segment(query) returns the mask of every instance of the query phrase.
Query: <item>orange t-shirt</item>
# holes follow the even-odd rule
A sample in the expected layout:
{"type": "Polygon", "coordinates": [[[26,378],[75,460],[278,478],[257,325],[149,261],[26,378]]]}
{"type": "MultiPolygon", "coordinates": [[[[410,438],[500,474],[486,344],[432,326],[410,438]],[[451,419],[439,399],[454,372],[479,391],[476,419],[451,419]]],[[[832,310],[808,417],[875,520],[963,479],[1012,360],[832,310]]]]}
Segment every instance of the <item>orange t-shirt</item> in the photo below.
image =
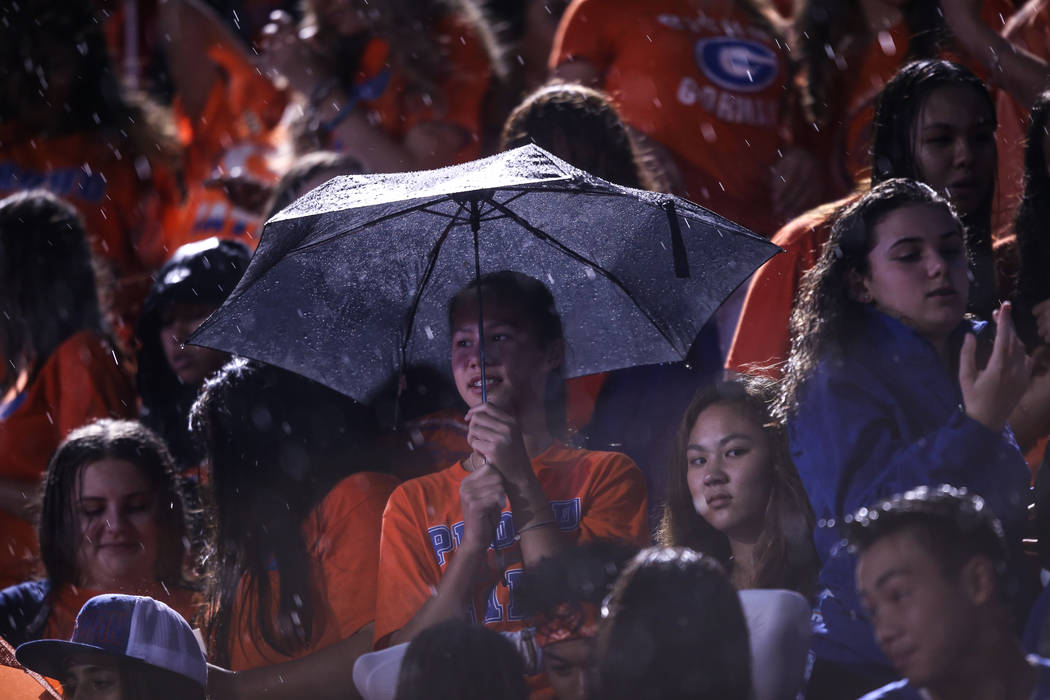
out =
{"type": "Polygon", "coordinates": [[[726,360],[726,367],[737,372],[779,378],[782,372],[781,364],[789,357],[791,341],[789,322],[794,302],[803,274],[815,265],[829,236],[835,213],[839,208],[854,201],[859,195],[852,196],[814,209],[788,223],[773,237],[772,242],[784,249],[784,253],[777,254],[758,270],[749,286],[730,350],[726,360]]]}
{"type": "MultiPolygon", "coordinates": [[[[371,472],[359,472],[344,479],[337,484],[304,522],[302,532],[314,569],[314,580],[319,606],[315,613],[314,633],[318,635],[310,647],[288,657],[269,647],[256,630],[254,606],[242,607],[246,596],[239,594],[232,614],[236,636],[231,645],[231,670],[243,670],[280,663],[301,657],[349,637],[374,620],[375,614],[377,576],[382,515],[388,498],[398,482],[393,476],[371,472]]],[[[275,589],[279,584],[276,572],[271,572],[271,581],[275,589]]]]}
{"type": "MultiPolygon", "coordinates": [[[[373,123],[378,123],[391,138],[400,141],[411,128],[419,124],[434,121],[444,122],[462,127],[470,137],[448,165],[465,162],[480,156],[481,113],[482,105],[488,90],[491,74],[489,57],[482,42],[468,25],[452,17],[444,17],[435,24],[434,39],[447,54],[445,59],[446,73],[438,85],[438,95],[428,96],[409,91],[407,78],[391,66],[389,59],[390,47],[384,39],[373,38],[365,49],[354,83],[356,88],[368,83],[381,92],[378,96],[361,102],[373,123]]],[[[341,144],[335,142],[329,145],[334,150],[341,150],[341,144]]]]}
{"type": "Polygon", "coordinates": [[[12,127],[0,128],[0,197],[31,188],[44,188],[74,205],[82,217],[94,252],[112,268],[117,285],[115,302],[125,323],[132,327],[137,310],[151,283],[149,272],[163,263],[158,222],[161,210],[176,199],[171,173],[132,153],[126,140],[99,132],[73,134],[45,139],[23,138],[12,127]]]}
{"type": "MultiPolygon", "coordinates": [[[[469,474],[461,461],[442,471],[403,483],[394,491],[384,513],[379,568],[379,590],[376,606],[375,639],[379,645],[408,622],[435,592],[463,534],[464,521],[459,496],[460,482],[469,474]]],[[[560,530],[578,540],[617,539],[643,546],[649,542],[645,477],[625,454],[574,449],[557,442],[532,460],[533,470],[551,504],[560,530]]],[[[509,505],[503,510],[495,539],[488,552],[487,579],[478,583],[469,613],[471,618],[501,632],[525,628],[525,616],[515,605],[513,590],[523,570],[521,554],[509,505]]]]}
{"type": "MultiPolygon", "coordinates": [[[[87,601],[95,596],[114,592],[106,590],[96,590],[64,585],[49,600],[49,615],[41,638],[50,639],[70,639],[75,625],[76,616],[87,601]]],[[[179,587],[166,587],[158,583],[146,590],[136,591],[134,595],[149,596],[166,604],[177,612],[193,626],[201,602],[200,594],[195,591],[179,587]]]]}
{"type": "Polygon", "coordinates": [[[287,95],[264,76],[238,52],[216,44],[207,53],[222,77],[214,82],[201,115],[194,120],[183,111],[178,100],[175,106],[181,140],[185,149],[186,196],[182,202],[164,213],[164,248],[168,256],[182,245],[215,236],[240,240],[254,248],[263,213],[239,207],[220,187],[204,184],[210,177],[246,175],[264,184],[275,184],[279,178],[277,162],[287,144],[288,132],[279,122],[288,103],[287,95]]]}
{"type": "MultiPolygon", "coordinates": [[[[90,331],[81,331],[68,338],[47,359],[28,387],[4,407],[0,421],[0,477],[37,481],[45,471],[54,450],[69,432],[97,418],[107,417],[134,418],[137,412],[135,391],[131,378],[117,360],[108,341],[90,331]]],[[[36,535],[31,523],[0,511],[0,589],[32,578],[37,562],[36,535]]]]}
{"type": "MultiPolygon", "coordinates": [[[[886,84],[907,61],[909,38],[907,26],[902,22],[881,33],[859,52],[845,57],[846,65],[839,75],[847,83],[842,93],[842,104],[829,106],[829,122],[833,131],[829,166],[837,188],[841,191],[852,190],[857,183],[870,174],[870,149],[875,108],[879,95],[886,84]]],[[[983,0],[981,14],[984,23],[1000,32],[1013,10],[1010,0],[983,0]]],[[[980,64],[955,50],[942,51],[940,58],[955,61],[967,66],[983,79],[986,74],[980,64]]]]}
{"type": "Polygon", "coordinates": [[[772,213],[770,168],[779,158],[779,149],[790,141],[792,94],[790,59],[784,46],[732,0],[713,0],[701,3],[690,0],[575,0],[567,10],[558,29],[550,61],[552,68],[575,58],[587,61],[603,75],[602,88],[610,95],[625,122],[670,149],[682,173],[689,198],[768,237],[782,224],[772,213]]]}
{"type": "MultiPolygon", "coordinates": [[[[1029,110],[1021,107],[1006,91],[998,91],[997,100],[998,128],[997,132],[999,203],[1001,209],[1000,220],[1012,230],[1012,223],[1023,195],[1024,155],[1029,118],[1029,110]]],[[[1013,44],[1019,46],[1037,57],[1050,61],[1050,2],[1046,0],[1034,0],[1024,6],[1007,24],[1002,35],[1013,44]]]]}

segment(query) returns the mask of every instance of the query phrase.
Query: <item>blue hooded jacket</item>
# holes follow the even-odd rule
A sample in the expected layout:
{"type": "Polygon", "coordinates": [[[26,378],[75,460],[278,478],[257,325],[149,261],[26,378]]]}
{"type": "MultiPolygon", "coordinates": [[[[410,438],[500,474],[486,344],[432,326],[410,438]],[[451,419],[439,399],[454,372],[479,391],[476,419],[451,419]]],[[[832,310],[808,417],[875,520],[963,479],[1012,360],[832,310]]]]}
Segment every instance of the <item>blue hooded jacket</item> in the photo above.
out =
{"type": "MultiPolygon", "coordinates": [[[[814,540],[822,561],[814,619],[814,653],[819,659],[881,671],[890,665],[875,643],[872,627],[865,618],[854,586],[855,557],[846,550],[838,526],[844,516],[876,501],[921,485],[949,484],[964,487],[983,498],[1002,523],[1015,557],[1011,559],[1016,581],[1024,581],[1023,564],[1019,559],[1031,473],[1008,427],[998,434],[965,414],[956,366],[946,367],[933,346],[905,324],[870,308],[857,333],[845,340],[841,357],[824,359],[799,389],[797,411],[787,426],[791,453],[817,518],[814,540]]],[[[964,321],[949,340],[955,357],[967,332],[981,333],[987,323],[964,321]]],[[[1021,583],[1006,594],[1010,600],[1030,600],[1031,588],[1021,583]]]]}

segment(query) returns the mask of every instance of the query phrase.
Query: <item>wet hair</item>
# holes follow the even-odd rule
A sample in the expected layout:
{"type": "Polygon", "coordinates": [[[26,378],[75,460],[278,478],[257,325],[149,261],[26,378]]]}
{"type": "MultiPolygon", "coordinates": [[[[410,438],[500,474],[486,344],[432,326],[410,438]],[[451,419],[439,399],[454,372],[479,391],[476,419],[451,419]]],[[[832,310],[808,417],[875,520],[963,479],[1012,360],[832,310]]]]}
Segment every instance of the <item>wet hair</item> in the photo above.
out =
{"type": "MultiPolygon", "coordinates": [[[[542,282],[518,272],[504,270],[481,275],[480,282],[483,304],[501,304],[520,313],[529,324],[541,348],[548,348],[552,342],[565,341],[562,324],[552,293],[542,282]]],[[[552,371],[548,377],[545,400],[548,428],[555,437],[563,437],[566,432],[566,398],[563,368],[559,367],[552,371]]],[[[477,297],[477,282],[472,280],[452,297],[449,304],[449,321],[450,329],[460,308],[466,304],[475,305],[477,297]]]]}
{"type": "Polygon", "coordinates": [[[500,150],[506,150],[533,143],[545,149],[580,169],[616,184],[639,189],[654,189],[656,179],[636,148],[623,121],[606,95],[594,89],[580,85],[559,83],[542,87],[530,94],[511,112],[504,125],[501,137],[500,150]]]}
{"type": "Polygon", "coordinates": [[[752,694],[751,663],[748,628],[738,596],[716,559],[685,548],[653,548],[640,551],[617,581],[603,615],[595,645],[593,675],[588,697],[605,700],[748,700],[752,694]]]}
{"type": "MultiPolygon", "coordinates": [[[[965,66],[945,60],[922,60],[909,63],[900,69],[881,91],[875,113],[872,140],[872,185],[892,178],[901,177],[923,180],[915,154],[915,131],[927,100],[935,90],[947,87],[969,87],[981,96],[995,124],[996,114],[994,101],[983,82],[965,66]]],[[[990,213],[991,193],[987,204],[990,213]]]]}
{"type": "Polygon", "coordinates": [[[783,424],[772,419],[771,408],[776,396],[775,386],[770,380],[756,377],[715,383],[698,391],[684,414],[674,443],[668,468],[667,493],[660,535],[660,542],[669,546],[684,546],[714,557],[728,570],[732,569],[731,548],[728,537],[711,525],[697,512],[687,481],[687,452],[689,437],[701,413],[715,405],[734,406],[762,429],[769,448],[771,488],[770,498],[764,516],[764,527],[754,550],[755,578],[745,587],[791,589],[811,597],[819,564],[812,540],[814,516],[803,486],[789,454],[787,436],[783,424]]]}
{"type": "Polygon", "coordinates": [[[202,457],[200,445],[191,436],[188,427],[189,412],[201,386],[182,384],[165,356],[160,337],[167,313],[175,304],[184,303],[219,306],[233,289],[243,274],[251,258],[251,252],[246,245],[238,241],[212,238],[181,246],[161,269],[144,303],[136,331],[139,348],[136,380],[138,393],[142,400],[142,420],[159,434],[167,443],[179,470],[198,465],[202,457]]]}
{"type": "Polygon", "coordinates": [[[537,564],[525,570],[515,590],[515,600],[527,616],[535,616],[549,613],[563,603],[590,603],[600,606],[610,592],[620,573],[638,552],[638,547],[626,543],[606,540],[595,540],[577,545],[544,559],[537,564]]]}
{"type": "Polygon", "coordinates": [[[263,219],[267,220],[304,194],[303,187],[309,182],[322,175],[327,175],[331,178],[341,175],[358,174],[365,172],[358,159],[351,155],[329,151],[316,151],[297,158],[294,163],[279,180],[264,209],[263,219]]]}
{"type": "Polygon", "coordinates": [[[860,509],[844,518],[843,529],[852,552],[859,556],[885,537],[906,531],[918,541],[931,558],[936,561],[946,578],[955,578],[966,563],[976,556],[985,556],[993,563],[999,582],[999,595],[1003,599],[1009,589],[1005,583],[1008,555],[1002,526],[980,496],[970,493],[965,489],[948,485],[930,486],[924,485],[860,509]]]}
{"type": "Polygon", "coordinates": [[[525,700],[529,695],[524,676],[524,664],[513,644],[499,633],[483,626],[460,620],[449,620],[426,629],[418,634],[410,643],[405,653],[399,674],[395,700],[489,700],[495,698],[510,700],[525,700]]]}
{"type": "Polygon", "coordinates": [[[77,569],[77,554],[81,546],[77,504],[85,467],[99,461],[109,459],[123,460],[134,464],[149,484],[156,501],[155,509],[159,534],[156,580],[165,584],[184,586],[183,564],[186,552],[186,531],[184,505],[170,454],[160,438],[139,421],[99,419],[70,433],[53,454],[43,480],[38,527],[41,557],[52,591],[63,585],[79,585],[80,573],[77,569]]]}
{"type": "MultiPolygon", "coordinates": [[[[901,177],[922,181],[924,177],[917,162],[915,145],[917,141],[916,129],[928,98],[937,89],[949,87],[971,88],[981,99],[991,116],[993,129],[997,126],[994,100],[981,80],[964,66],[944,60],[922,60],[907,64],[887,84],[880,95],[874,118],[872,142],[872,184],[876,185],[889,179],[901,177]]],[[[964,228],[971,271],[975,278],[971,286],[970,309],[986,319],[997,305],[997,290],[992,248],[991,217],[995,194],[994,180],[985,198],[975,213],[959,212],[964,228]]]]}
{"type": "Polygon", "coordinates": [[[1048,119],[1050,115],[1050,91],[1042,93],[1033,104],[1030,114],[1024,158],[1024,192],[1014,223],[1020,258],[1020,266],[1017,283],[1018,296],[1025,306],[1030,307],[1050,298],[1050,235],[1047,228],[1050,221],[1050,177],[1043,149],[1048,132],[1048,119]]]}
{"type": "Polygon", "coordinates": [[[6,360],[0,376],[0,387],[6,390],[17,380],[16,362],[27,361],[31,380],[47,358],[66,340],[79,331],[88,330],[104,335],[107,331],[98,290],[97,271],[82,220],[73,207],[45,190],[34,189],[17,193],[0,200],[0,356],[6,360]]]}
{"type": "Polygon", "coordinates": [[[868,257],[876,242],[875,229],[885,216],[898,209],[915,205],[928,205],[940,208],[954,220],[962,233],[964,228],[952,205],[926,184],[899,178],[882,182],[840,212],[816,264],[803,276],[790,321],[791,349],[774,414],[779,421],[788,422],[796,409],[799,389],[822,360],[834,361],[840,357],[866,316],[866,305],[853,298],[850,289],[850,273],[865,275],[869,269],[868,257]]]}
{"type": "Polygon", "coordinates": [[[209,646],[218,664],[229,665],[232,640],[242,620],[233,620],[235,606],[258,638],[283,655],[292,656],[321,638],[326,621],[311,578],[310,556],[302,535],[303,523],[339,479],[363,468],[376,469],[372,458],[373,420],[370,412],[349,398],[322,385],[282,369],[235,359],[206,382],[190,414],[191,427],[204,443],[211,474],[205,494],[211,498],[211,551],[206,560],[209,646]],[[276,570],[276,585],[271,582],[271,571],[276,570]]]}
{"type": "MultiPolygon", "coordinates": [[[[805,106],[811,118],[824,127],[832,116],[828,108],[842,102],[852,74],[843,67],[855,68],[849,62],[860,59],[857,55],[843,56],[838,54],[837,49],[846,37],[873,38],[865,22],[860,0],[807,0],[797,14],[796,29],[802,66],[806,79],[805,106]]],[[[908,30],[909,41],[904,53],[907,60],[911,60],[936,57],[949,35],[938,3],[926,0],[912,0],[902,10],[904,22],[908,30]]],[[[863,48],[866,42],[855,42],[863,48]]]]}

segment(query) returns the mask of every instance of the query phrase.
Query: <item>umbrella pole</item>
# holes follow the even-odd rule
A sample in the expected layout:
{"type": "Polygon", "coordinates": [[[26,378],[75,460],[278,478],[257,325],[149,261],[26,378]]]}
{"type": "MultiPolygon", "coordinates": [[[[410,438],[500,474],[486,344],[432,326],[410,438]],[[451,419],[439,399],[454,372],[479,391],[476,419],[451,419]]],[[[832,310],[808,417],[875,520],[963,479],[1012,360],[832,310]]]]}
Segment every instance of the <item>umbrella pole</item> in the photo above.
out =
{"type": "Polygon", "coordinates": [[[479,233],[480,227],[480,209],[477,199],[471,200],[470,223],[473,234],[473,239],[476,293],[478,314],[478,327],[479,339],[478,348],[481,377],[482,403],[487,403],[487,389],[485,351],[485,340],[484,333],[482,292],[480,278],[479,233]]]}

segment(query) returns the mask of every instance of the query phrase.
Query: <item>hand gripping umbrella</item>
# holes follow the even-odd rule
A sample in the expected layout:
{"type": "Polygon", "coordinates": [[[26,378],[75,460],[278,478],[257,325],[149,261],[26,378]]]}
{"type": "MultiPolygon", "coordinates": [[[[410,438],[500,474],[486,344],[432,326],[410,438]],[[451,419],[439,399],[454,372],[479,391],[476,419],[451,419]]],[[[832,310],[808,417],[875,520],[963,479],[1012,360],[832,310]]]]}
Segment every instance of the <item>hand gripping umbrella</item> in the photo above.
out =
{"type": "Polygon", "coordinates": [[[565,373],[570,377],[633,366],[679,360],[685,356],[702,325],[737,286],[778,249],[766,240],[705,209],[680,198],[621,187],[579,170],[532,145],[476,161],[431,171],[338,177],[307,194],[267,221],[258,249],[237,288],[188,341],[272,364],[306,376],[361,401],[369,401],[410,363],[448,371],[450,346],[447,305],[452,295],[483,272],[507,269],[530,275],[550,286],[564,324],[567,348],[565,373]]]}

